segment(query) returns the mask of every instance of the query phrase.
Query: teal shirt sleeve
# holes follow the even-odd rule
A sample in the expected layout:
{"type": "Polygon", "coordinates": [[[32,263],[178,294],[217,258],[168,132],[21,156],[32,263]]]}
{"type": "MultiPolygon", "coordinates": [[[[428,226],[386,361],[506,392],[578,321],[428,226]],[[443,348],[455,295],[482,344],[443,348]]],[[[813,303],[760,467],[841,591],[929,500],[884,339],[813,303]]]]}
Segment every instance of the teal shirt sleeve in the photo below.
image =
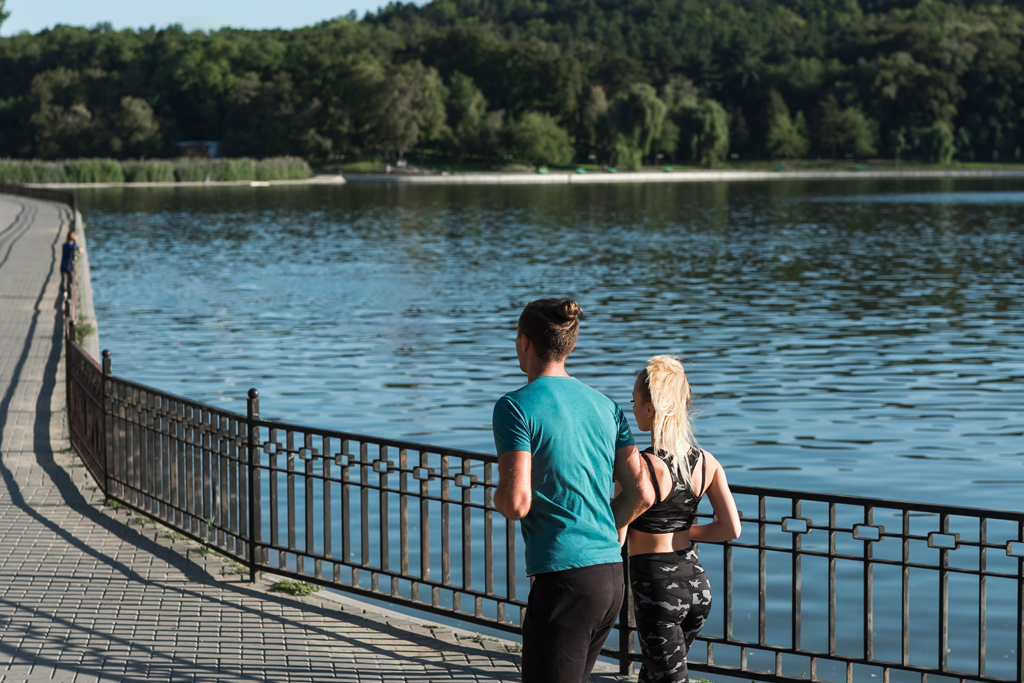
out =
{"type": "Polygon", "coordinates": [[[492,418],[492,427],[497,455],[511,451],[523,451],[532,452],[531,440],[527,421],[522,409],[507,395],[501,398],[495,405],[492,418]]]}
{"type": "Polygon", "coordinates": [[[617,449],[635,445],[628,422],[621,408],[616,402],[615,407],[615,414],[617,425],[616,444],[615,448],[617,449]]]}

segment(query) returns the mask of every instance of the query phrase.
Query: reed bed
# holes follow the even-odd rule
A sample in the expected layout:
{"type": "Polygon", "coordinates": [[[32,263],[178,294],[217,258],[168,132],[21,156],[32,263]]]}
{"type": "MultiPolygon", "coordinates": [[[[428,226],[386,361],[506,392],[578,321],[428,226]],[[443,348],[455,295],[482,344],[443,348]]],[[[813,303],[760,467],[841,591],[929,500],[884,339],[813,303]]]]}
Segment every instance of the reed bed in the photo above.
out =
{"type": "Polygon", "coordinates": [[[273,157],[260,160],[256,166],[257,180],[265,181],[274,180],[304,179],[312,176],[312,170],[305,160],[295,157],[273,157]]]}
{"type": "Polygon", "coordinates": [[[29,184],[40,183],[61,183],[68,182],[64,164],[60,162],[38,161],[27,161],[5,158],[0,158],[0,182],[29,184]]]}
{"type": "Polygon", "coordinates": [[[67,182],[76,183],[119,183],[125,180],[121,162],[111,159],[75,159],[64,161],[64,168],[67,175],[67,182]]]}
{"type": "Polygon", "coordinates": [[[179,159],[174,162],[174,169],[176,180],[181,181],[203,181],[207,179],[214,181],[240,181],[256,179],[256,161],[246,158],[223,158],[221,159],[179,159]]]}
{"type": "Polygon", "coordinates": [[[236,181],[305,179],[312,175],[312,170],[306,161],[296,157],[273,157],[260,160],[245,158],[150,160],[77,159],[59,161],[27,160],[0,158],[0,182],[35,184],[48,183],[110,183],[211,181],[236,181]]]}
{"type": "Polygon", "coordinates": [[[130,183],[143,182],[175,182],[174,168],[171,163],[165,160],[142,160],[138,161],[130,160],[121,163],[125,181],[130,183]]]}

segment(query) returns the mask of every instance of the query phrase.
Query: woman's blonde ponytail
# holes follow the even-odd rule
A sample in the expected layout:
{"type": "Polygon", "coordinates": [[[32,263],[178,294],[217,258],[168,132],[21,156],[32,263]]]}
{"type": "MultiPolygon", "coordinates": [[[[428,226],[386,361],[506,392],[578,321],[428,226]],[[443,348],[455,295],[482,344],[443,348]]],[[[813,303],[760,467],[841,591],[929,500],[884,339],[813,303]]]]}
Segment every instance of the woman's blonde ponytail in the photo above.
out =
{"type": "Polygon", "coordinates": [[[645,390],[645,398],[653,404],[652,445],[656,453],[667,452],[666,462],[693,489],[688,453],[696,444],[693,434],[691,410],[691,389],[684,369],[678,358],[667,355],[660,355],[650,358],[640,376],[646,380],[640,384],[645,390]]]}

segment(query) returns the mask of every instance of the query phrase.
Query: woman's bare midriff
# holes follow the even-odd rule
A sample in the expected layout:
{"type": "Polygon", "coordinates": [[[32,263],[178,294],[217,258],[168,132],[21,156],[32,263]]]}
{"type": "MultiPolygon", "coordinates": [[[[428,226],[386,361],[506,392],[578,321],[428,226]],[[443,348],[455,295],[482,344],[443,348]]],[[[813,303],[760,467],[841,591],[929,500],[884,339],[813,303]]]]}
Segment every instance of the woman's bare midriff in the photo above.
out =
{"type": "Polygon", "coordinates": [[[630,556],[643,554],[669,552],[684,550],[690,547],[689,530],[672,533],[652,534],[631,529],[628,531],[629,551],[630,556]]]}

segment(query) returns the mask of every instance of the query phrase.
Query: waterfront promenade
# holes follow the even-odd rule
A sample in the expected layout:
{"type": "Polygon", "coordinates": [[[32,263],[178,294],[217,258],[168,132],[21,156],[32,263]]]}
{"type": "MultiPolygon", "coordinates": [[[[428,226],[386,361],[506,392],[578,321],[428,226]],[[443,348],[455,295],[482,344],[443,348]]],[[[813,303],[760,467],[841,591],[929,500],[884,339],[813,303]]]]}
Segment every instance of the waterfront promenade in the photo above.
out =
{"type": "MultiPolygon", "coordinates": [[[[268,590],[275,578],[265,575],[254,585],[213,554],[119,509],[108,507],[68,446],[65,419],[58,260],[69,217],[66,207],[0,194],[0,683],[72,681],[517,681],[520,657],[504,642],[380,610],[324,592],[300,599],[268,590]]],[[[591,680],[612,681],[609,665],[591,680]]]]}

